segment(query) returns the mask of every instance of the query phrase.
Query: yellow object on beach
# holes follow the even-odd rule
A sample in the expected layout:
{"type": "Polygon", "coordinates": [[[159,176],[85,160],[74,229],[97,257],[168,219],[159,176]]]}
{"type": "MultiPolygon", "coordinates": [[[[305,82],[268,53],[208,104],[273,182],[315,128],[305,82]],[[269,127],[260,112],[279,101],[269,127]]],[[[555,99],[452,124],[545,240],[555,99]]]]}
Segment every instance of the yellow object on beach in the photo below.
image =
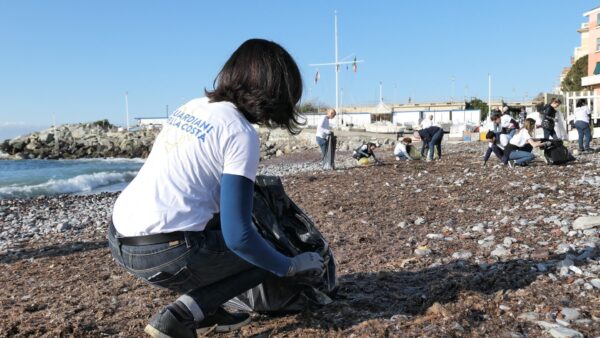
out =
{"type": "Polygon", "coordinates": [[[368,165],[372,163],[372,161],[368,158],[362,158],[358,160],[358,164],[361,165],[368,165]]]}

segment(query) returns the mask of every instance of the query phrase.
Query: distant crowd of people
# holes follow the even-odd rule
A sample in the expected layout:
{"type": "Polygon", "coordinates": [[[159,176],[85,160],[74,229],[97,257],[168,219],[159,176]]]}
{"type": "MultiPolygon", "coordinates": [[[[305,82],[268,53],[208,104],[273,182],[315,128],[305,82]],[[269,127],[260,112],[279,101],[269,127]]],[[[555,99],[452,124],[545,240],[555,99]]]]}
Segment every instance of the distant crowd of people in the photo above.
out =
{"type": "MultiPolygon", "coordinates": [[[[485,136],[488,145],[483,156],[483,165],[487,164],[493,153],[502,164],[510,166],[526,166],[535,159],[534,149],[539,148],[546,150],[560,148],[563,153],[562,157],[573,159],[564,146],[556,131],[558,115],[557,110],[562,103],[560,99],[554,98],[539,112],[539,120],[529,117],[524,106],[517,114],[511,114],[509,107],[505,105],[491,112],[489,123],[490,127],[485,136]],[[544,138],[536,138],[535,131],[540,126],[542,130],[544,138]]],[[[421,160],[431,161],[442,158],[442,141],[445,131],[433,121],[434,116],[430,113],[420,124],[419,128],[413,132],[412,137],[404,137],[396,143],[393,153],[396,160],[421,160]],[[413,141],[421,141],[421,149],[419,152],[413,145],[413,141]]],[[[573,123],[578,132],[578,144],[579,152],[594,151],[589,147],[592,137],[591,116],[586,100],[579,100],[576,105],[575,116],[573,123]]],[[[371,142],[367,142],[354,149],[352,155],[356,159],[358,164],[382,164],[375,154],[378,144],[371,142]]],[[[327,138],[331,131],[328,121],[336,116],[335,110],[330,109],[318,125],[316,139],[324,157],[327,149],[327,138]]],[[[556,159],[557,162],[569,160],[556,159]]]]}

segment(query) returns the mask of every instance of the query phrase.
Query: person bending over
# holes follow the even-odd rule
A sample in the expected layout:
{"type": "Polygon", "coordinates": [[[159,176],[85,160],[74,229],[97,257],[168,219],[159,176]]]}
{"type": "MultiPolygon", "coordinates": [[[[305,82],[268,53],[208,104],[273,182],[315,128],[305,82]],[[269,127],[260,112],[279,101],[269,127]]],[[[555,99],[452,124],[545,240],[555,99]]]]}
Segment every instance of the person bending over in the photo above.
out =
{"type": "MultiPolygon", "coordinates": [[[[508,142],[507,137],[504,137],[506,143],[503,146],[498,138],[497,140],[496,134],[492,131],[488,131],[486,135],[486,139],[489,143],[484,156],[484,160],[483,165],[485,166],[490,157],[493,152],[501,162],[504,154],[504,147],[508,142]]],[[[507,136],[502,134],[501,136],[507,136]]]]}
{"type": "Polygon", "coordinates": [[[369,158],[373,158],[376,164],[383,164],[376,156],[374,151],[377,147],[376,143],[368,142],[367,144],[363,144],[353,151],[353,157],[357,160],[359,164],[369,164],[370,162],[369,158]]]}
{"type": "Polygon", "coordinates": [[[432,161],[434,157],[434,148],[437,150],[439,159],[441,159],[442,155],[442,150],[441,145],[443,137],[444,132],[442,128],[435,126],[431,126],[431,127],[419,130],[414,132],[413,135],[416,139],[422,141],[422,145],[421,154],[423,157],[427,156],[427,161],[432,161]],[[427,150],[427,154],[425,154],[426,148],[427,150]]]}
{"type": "Polygon", "coordinates": [[[408,137],[404,137],[401,141],[397,143],[394,149],[394,155],[397,161],[398,160],[416,160],[410,154],[412,150],[412,139],[408,137]]]}
{"type": "Polygon", "coordinates": [[[511,166],[514,164],[520,166],[525,166],[535,158],[535,156],[532,152],[533,148],[542,146],[544,142],[537,141],[532,138],[535,129],[536,121],[530,118],[526,118],[524,125],[514,137],[509,142],[504,151],[503,163],[511,166]]]}
{"type": "Polygon", "coordinates": [[[218,74],[214,90],[205,91],[207,97],[190,100],[173,113],[158,136],[148,158],[133,181],[124,189],[115,202],[108,237],[113,259],[130,273],[152,285],[168,289],[182,295],[178,299],[160,310],[144,329],[152,337],[196,337],[196,330],[215,329],[218,333],[237,328],[251,321],[248,314],[231,314],[221,307],[225,302],[258,285],[271,275],[282,277],[302,274],[319,275],[323,270],[323,261],[319,253],[307,252],[291,258],[279,252],[258,233],[252,222],[254,182],[260,155],[260,141],[253,124],[263,125],[270,128],[283,127],[293,134],[299,133],[300,117],[296,107],[302,93],[301,74],[294,60],[280,45],[266,40],[252,39],[246,41],[234,52],[218,74]],[[220,228],[208,225],[217,216],[220,220],[220,228]]]}

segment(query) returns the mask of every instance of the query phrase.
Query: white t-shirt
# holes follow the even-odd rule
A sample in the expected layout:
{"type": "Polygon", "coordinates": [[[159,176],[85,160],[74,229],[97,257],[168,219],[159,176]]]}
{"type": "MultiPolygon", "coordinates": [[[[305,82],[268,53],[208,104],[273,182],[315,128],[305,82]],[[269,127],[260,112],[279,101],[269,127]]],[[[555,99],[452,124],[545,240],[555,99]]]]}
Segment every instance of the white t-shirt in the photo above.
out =
{"type": "Polygon", "coordinates": [[[509,139],[507,134],[500,134],[499,145],[503,150],[508,144],[510,139],[509,139]]]}
{"type": "Polygon", "coordinates": [[[531,137],[527,129],[523,128],[519,130],[519,132],[510,139],[509,143],[518,147],[522,147],[526,144],[527,144],[529,139],[531,139],[531,137]]]}
{"type": "Polygon", "coordinates": [[[501,118],[500,126],[503,128],[510,128],[511,124],[512,117],[508,114],[504,114],[506,115],[502,115],[501,118]]]}
{"type": "Polygon", "coordinates": [[[172,114],[155,141],[151,153],[135,178],[123,191],[116,200],[113,212],[113,222],[117,231],[124,236],[136,236],[177,231],[201,231],[214,214],[219,212],[220,188],[222,174],[240,175],[254,181],[260,156],[259,148],[260,144],[256,130],[236,108],[231,102],[209,103],[207,98],[199,98],[186,103],[172,114]]]}
{"type": "Polygon", "coordinates": [[[582,121],[586,123],[589,123],[589,109],[587,106],[583,106],[581,107],[577,107],[575,110],[575,121],[582,121]]]}
{"type": "Polygon", "coordinates": [[[398,142],[395,147],[393,152],[395,156],[398,156],[400,154],[408,154],[407,149],[405,144],[401,142],[398,142]]]}
{"type": "Polygon", "coordinates": [[[326,114],[322,119],[320,124],[317,127],[316,136],[324,139],[328,137],[328,136],[331,132],[329,124],[329,119],[326,114]]]}
{"type": "Polygon", "coordinates": [[[422,129],[425,129],[430,127],[434,125],[433,121],[428,118],[427,118],[423,120],[421,124],[422,129]]]}

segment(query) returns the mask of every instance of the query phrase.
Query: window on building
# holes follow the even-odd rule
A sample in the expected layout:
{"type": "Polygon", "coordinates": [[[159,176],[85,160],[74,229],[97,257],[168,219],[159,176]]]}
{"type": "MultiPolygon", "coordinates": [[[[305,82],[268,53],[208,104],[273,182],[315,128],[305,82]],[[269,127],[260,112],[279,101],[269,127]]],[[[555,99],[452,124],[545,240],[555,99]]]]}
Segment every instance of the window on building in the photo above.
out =
{"type": "Polygon", "coordinates": [[[600,24],[600,13],[598,13],[597,16],[596,26],[599,26],[600,24]]]}
{"type": "Polygon", "coordinates": [[[597,38],[596,49],[596,51],[600,51],[600,38],[597,38]]]}
{"type": "Polygon", "coordinates": [[[595,75],[600,75],[600,62],[597,62],[593,73],[595,75]]]}

